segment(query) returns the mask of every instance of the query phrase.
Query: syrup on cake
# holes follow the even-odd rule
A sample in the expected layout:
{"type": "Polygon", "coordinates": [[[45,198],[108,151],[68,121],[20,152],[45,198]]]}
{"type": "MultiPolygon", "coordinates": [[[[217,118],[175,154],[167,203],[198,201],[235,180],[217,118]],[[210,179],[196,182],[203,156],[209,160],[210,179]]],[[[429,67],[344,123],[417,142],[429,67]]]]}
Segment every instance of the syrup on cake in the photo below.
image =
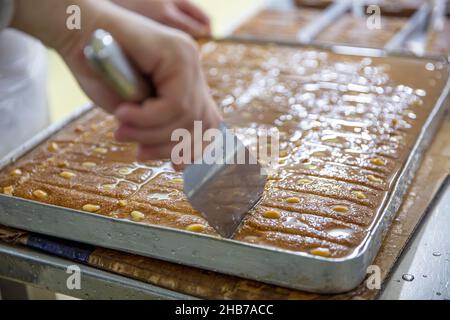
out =
{"type": "MultiPolygon", "coordinates": [[[[362,242],[385,204],[385,200],[419,133],[448,79],[447,65],[420,60],[393,58],[373,58],[341,55],[315,49],[218,42],[207,42],[201,48],[204,71],[208,78],[212,93],[227,123],[243,137],[259,128],[279,128],[281,148],[277,174],[270,176],[262,202],[249,213],[234,238],[244,242],[286,249],[326,257],[341,257],[351,254],[362,242]]],[[[116,124],[113,118],[98,109],[94,109],[53,136],[0,174],[0,190],[5,194],[102,215],[154,225],[166,226],[203,234],[217,235],[200,214],[191,208],[182,191],[183,182],[180,173],[174,172],[166,161],[135,162],[135,145],[116,143],[112,137],[116,124]]]]}

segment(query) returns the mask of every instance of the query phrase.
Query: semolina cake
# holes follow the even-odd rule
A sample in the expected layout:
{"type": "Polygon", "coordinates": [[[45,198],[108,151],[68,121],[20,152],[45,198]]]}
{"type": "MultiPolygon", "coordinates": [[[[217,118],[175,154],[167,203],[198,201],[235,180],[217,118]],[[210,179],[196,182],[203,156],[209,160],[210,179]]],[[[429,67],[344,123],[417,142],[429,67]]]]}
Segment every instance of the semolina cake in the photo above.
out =
{"type": "MultiPolygon", "coordinates": [[[[399,32],[403,29],[408,21],[409,18],[384,16],[381,17],[381,29],[370,29],[367,25],[367,16],[359,17],[347,12],[328,26],[318,34],[314,41],[321,44],[338,44],[377,48],[383,48],[399,32]]],[[[304,28],[319,18],[323,11],[319,9],[309,8],[284,10],[278,9],[264,9],[237,28],[233,34],[240,37],[275,40],[282,41],[297,41],[299,32],[304,28]]]]}
{"type": "Polygon", "coordinates": [[[320,43],[349,45],[374,48],[384,48],[393,37],[404,28],[408,21],[409,18],[381,16],[381,29],[369,29],[368,24],[368,18],[364,16],[360,17],[355,16],[351,13],[347,13],[341,17],[334,23],[325,28],[313,41],[320,43]]]}
{"type": "Polygon", "coordinates": [[[298,32],[319,17],[322,11],[321,10],[304,8],[305,9],[293,9],[289,10],[273,9],[266,9],[261,11],[240,26],[234,31],[234,35],[246,37],[267,38],[278,40],[296,41],[298,32]]]}
{"type": "MultiPolygon", "coordinates": [[[[237,241],[307,253],[324,257],[343,257],[353,253],[364,240],[382,211],[387,198],[423,126],[447,82],[449,75],[448,65],[440,62],[390,57],[372,57],[350,56],[317,49],[224,42],[206,42],[201,48],[203,67],[213,95],[226,121],[243,139],[259,128],[279,128],[281,150],[276,173],[270,176],[263,199],[246,217],[234,237],[237,241]]],[[[145,224],[170,227],[202,234],[217,235],[200,214],[191,208],[183,193],[182,174],[174,171],[167,161],[135,162],[136,145],[115,142],[113,136],[116,125],[114,118],[98,109],[94,109],[69,125],[0,173],[0,189],[4,194],[145,224]]]]}
{"type": "MultiPolygon", "coordinates": [[[[366,5],[377,5],[380,7],[382,15],[387,16],[410,16],[422,5],[428,1],[426,0],[376,0],[374,1],[365,1],[366,5]]],[[[295,0],[296,4],[301,7],[323,8],[340,0],[295,0]]],[[[355,1],[364,2],[359,0],[355,0],[355,1]]]]}

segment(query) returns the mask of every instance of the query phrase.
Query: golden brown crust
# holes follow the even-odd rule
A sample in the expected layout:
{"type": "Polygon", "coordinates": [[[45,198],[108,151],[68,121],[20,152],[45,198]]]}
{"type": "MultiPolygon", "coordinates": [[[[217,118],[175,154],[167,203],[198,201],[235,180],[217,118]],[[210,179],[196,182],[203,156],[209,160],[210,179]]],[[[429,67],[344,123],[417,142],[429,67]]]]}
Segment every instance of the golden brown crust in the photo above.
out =
{"type": "MultiPolygon", "coordinates": [[[[383,16],[411,16],[420,6],[424,4],[427,0],[386,0],[382,1],[377,1],[376,5],[380,6],[381,12],[383,16]]],[[[332,3],[337,1],[333,0],[295,0],[296,4],[301,7],[325,8],[332,3]]],[[[369,1],[368,5],[372,4],[369,1]]]]}
{"type": "MultiPolygon", "coordinates": [[[[368,29],[368,17],[357,17],[350,13],[345,14],[320,33],[313,41],[326,44],[340,44],[378,48],[382,48],[408,23],[408,18],[400,16],[411,15],[423,2],[420,0],[416,1],[404,1],[402,5],[398,3],[394,6],[388,3],[382,5],[381,29],[368,29]],[[393,14],[393,16],[385,16],[385,12],[393,14]],[[395,17],[396,13],[402,13],[399,17],[395,17]],[[405,2],[409,2],[410,6],[405,6],[405,2]]],[[[302,29],[319,18],[323,11],[319,9],[315,9],[302,7],[301,9],[279,10],[281,9],[268,9],[262,10],[234,31],[234,35],[255,38],[261,38],[277,40],[296,41],[299,33],[302,29]]],[[[330,2],[317,5],[316,8],[323,8],[330,2]]]]}
{"type": "MultiPolygon", "coordinates": [[[[368,58],[338,55],[329,52],[287,47],[210,42],[202,46],[202,59],[212,92],[228,124],[244,137],[249,128],[279,128],[281,137],[280,146],[284,153],[276,174],[270,177],[263,200],[248,216],[234,238],[248,243],[266,245],[328,257],[340,257],[350,254],[362,242],[379,212],[420,131],[448,77],[448,72],[443,65],[425,61],[394,58],[368,58]]],[[[181,174],[173,171],[165,161],[135,162],[135,145],[115,143],[111,134],[116,126],[113,118],[96,109],[69,126],[0,174],[0,189],[11,186],[13,195],[42,202],[138,222],[175,228],[212,235],[217,235],[199,213],[191,208],[182,191],[181,174]],[[21,170],[19,175],[11,174],[14,170],[21,170]]]]}
{"type": "Polygon", "coordinates": [[[320,33],[315,40],[320,43],[337,43],[342,44],[376,48],[383,48],[405,25],[408,21],[408,18],[394,17],[381,17],[381,29],[369,29],[367,25],[368,17],[356,17],[351,14],[346,14],[320,33]]]}
{"type": "Polygon", "coordinates": [[[300,30],[319,17],[321,10],[309,9],[305,8],[301,10],[284,10],[266,9],[261,11],[240,26],[234,31],[234,35],[238,36],[271,38],[277,40],[295,40],[298,32],[300,30]]]}

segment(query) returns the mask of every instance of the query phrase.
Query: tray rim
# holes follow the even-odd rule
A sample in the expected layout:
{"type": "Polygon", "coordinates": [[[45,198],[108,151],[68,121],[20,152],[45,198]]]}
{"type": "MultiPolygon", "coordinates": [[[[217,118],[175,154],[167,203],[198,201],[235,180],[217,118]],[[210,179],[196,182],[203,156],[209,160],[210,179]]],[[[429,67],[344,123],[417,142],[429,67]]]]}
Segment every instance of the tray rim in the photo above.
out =
{"type": "Polygon", "coordinates": [[[270,45],[300,48],[305,49],[312,49],[328,51],[337,54],[344,54],[354,56],[361,56],[378,58],[385,57],[395,57],[404,59],[421,60],[430,60],[443,63],[450,65],[450,60],[447,55],[428,53],[418,55],[406,50],[397,50],[389,51],[384,48],[375,48],[352,45],[328,43],[304,43],[296,41],[279,39],[271,39],[257,38],[250,36],[229,36],[224,38],[211,38],[205,39],[200,43],[209,42],[217,42],[221,43],[225,42],[260,45],[270,45]]]}
{"type": "MultiPolygon", "coordinates": [[[[161,226],[142,224],[131,221],[111,218],[63,207],[44,204],[38,202],[0,194],[0,212],[2,212],[2,203],[19,206],[19,204],[30,205],[35,209],[49,209],[66,212],[76,216],[89,217],[95,220],[128,225],[137,229],[157,231],[174,234],[188,238],[203,239],[199,241],[227,244],[231,247],[237,246],[284,256],[289,258],[312,261],[326,269],[331,267],[330,272],[334,268],[344,269],[349,265],[367,266],[373,259],[381,244],[381,240],[384,236],[379,229],[383,226],[383,222],[388,214],[384,213],[393,202],[401,202],[406,191],[405,189],[396,201],[393,193],[386,199],[384,204],[379,210],[365,239],[361,243],[350,255],[339,258],[327,258],[314,256],[307,253],[291,251],[285,249],[251,244],[229,239],[222,239],[216,236],[202,235],[182,230],[161,226]],[[380,237],[375,249],[370,251],[371,237],[380,237]]],[[[53,125],[9,154],[0,161],[0,170],[11,164],[55,133],[74,120],[80,117],[93,108],[93,104],[88,104],[77,110],[65,119],[53,125]]],[[[420,131],[413,149],[417,152],[424,140],[431,140],[435,130],[429,127],[437,127],[436,120],[431,117],[436,117],[441,113],[445,112],[446,103],[449,98],[450,86],[450,78],[420,131]]],[[[361,282],[365,275],[365,268],[363,268],[362,273],[353,277],[357,281],[352,281],[346,284],[335,285],[328,283],[325,289],[321,286],[306,288],[302,285],[293,284],[279,279],[274,280],[260,279],[253,276],[244,275],[244,277],[283,286],[315,292],[326,293],[333,293],[344,292],[352,289],[361,282]]],[[[126,248],[105,245],[108,247],[151,257],[224,273],[240,276],[243,274],[230,273],[219,268],[184,261],[154,253],[136,251],[126,248]]],[[[410,181],[402,168],[400,175],[393,182],[392,191],[400,184],[409,185],[410,181]]],[[[420,163],[412,151],[403,165],[405,167],[412,162],[416,162],[416,168],[420,163]]],[[[40,229],[36,230],[34,226],[10,225],[14,227],[21,227],[30,231],[44,233],[40,229]]],[[[389,225],[391,220],[395,216],[397,208],[389,216],[385,224],[389,225]]],[[[413,57],[408,54],[405,58],[424,60],[430,60],[426,57],[413,57]]],[[[400,56],[397,54],[388,54],[383,50],[376,51],[384,53],[380,56],[400,56]]],[[[298,43],[291,43],[297,47],[312,47],[302,45],[298,43]]],[[[105,247],[104,243],[88,243],[105,247]]],[[[0,221],[4,223],[4,217],[0,214],[0,221]]],[[[58,234],[49,234],[54,236],[65,237],[58,234]]],[[[80,241],[77,237],[68,239],[80,241]]],[[[224,41],[236,41],[230,39],[224,41]]],[[[267,44],[265,41],[259,44],[267,44]]],[[[428,141],[422,149],[430,142],[428,141]]]]}

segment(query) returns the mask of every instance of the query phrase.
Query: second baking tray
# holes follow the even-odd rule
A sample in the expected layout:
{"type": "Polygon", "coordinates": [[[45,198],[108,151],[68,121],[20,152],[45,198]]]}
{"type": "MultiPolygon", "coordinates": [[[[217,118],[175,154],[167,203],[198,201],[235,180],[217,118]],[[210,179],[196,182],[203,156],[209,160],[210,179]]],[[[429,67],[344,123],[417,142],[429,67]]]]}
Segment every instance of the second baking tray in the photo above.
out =
{"type": "Polygon", "coordinates": [[[428,3],[424,3],[408,17],[381,17],[381,29],[369,29],[368,23],[371,19],[365,16],[363,6],[360,13],[352,13],[352,4],[348,1],[335,2],[322,9],[299,9],[289,5],[280,6],[286,1],[281,1],[273,4],[252,18],[242,24],[239,28],[235,30],[234,35],[244,39],[257,39],[276,40],[285,39],[289,41],[297,41],[303,44],[338,44],[352,46],[379,48],[385,48],[388,52],[402,51],[409,37],[415,32],[424,30],[431,7],[428,3]]]}
{"type": "MultiPolygon", "coordinates": [[[[291,288],[323,293],[337,293],[351,290],[363,281],[367,268],[372,262],[380,247],[384,236],[420,163],[423,152],[430,142],[445,110],[450,87],[448,82],[432,109],[404,166],[397,178],[383,208],[373,223],[371,230],[360,246],[351,255],[341,258],[326,258],[315,256],[310,254],[251,244],[178,230],[159,226],[139,224],[131,221],[121,220],[17,198],[0,195],[0,224],[58,237],[82,242],[160,259],[291,288]]],[[[86,106],[63,122],[50,128],[12,153],[0,163],[0,170],[15,162],[19,158],[37,146],[66,125],[89,111],[92,107],[86,106]]],[[[346,48],[347,54],[355,51],[351,48],[346,48]]],[[[376,52],[382,55],[386,53],[376,52]]]]}

